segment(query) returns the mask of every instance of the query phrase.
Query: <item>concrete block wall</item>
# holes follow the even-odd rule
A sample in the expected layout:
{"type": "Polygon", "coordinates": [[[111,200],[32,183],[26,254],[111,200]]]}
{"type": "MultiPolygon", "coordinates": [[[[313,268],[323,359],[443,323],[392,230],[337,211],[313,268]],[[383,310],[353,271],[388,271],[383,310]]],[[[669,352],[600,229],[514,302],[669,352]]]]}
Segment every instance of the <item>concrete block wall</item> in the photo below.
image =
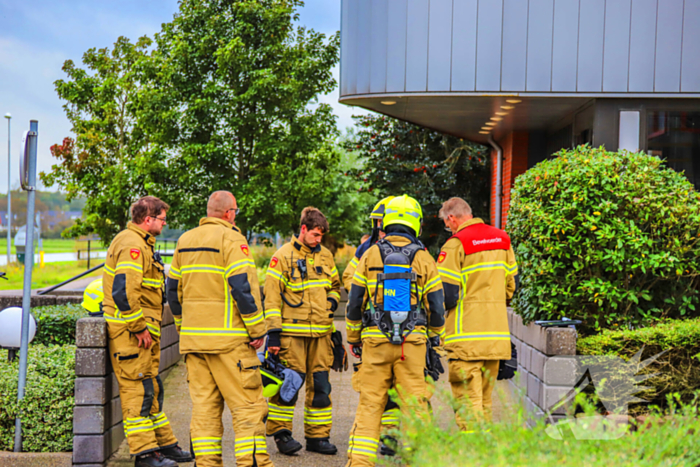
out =
{"type": "MultiPolygon", "coordinates": [[[[509,309],[508,316],[512,342],[515,346],[518,356],[518,373],[511,381],[523,392],[526,409],[533,415],[533,420],[542,417],[564,396],[570,391],[575,381],[572,381],[576,374],[575,364],[572,359],[564,357],[576,355],[576,348],[577,332],[571,328],[544,328],[533,323],[527,325],[523,324],[522,318],[509,309]]],[[[553,412],[553,419],[563,417],[565,408],[560,408],[553,412]]]]}
{"type": "MultiPolygon", "coordinates": [[[[83,298],[82,295],[64,295],[60,294],[42,295],[38,295],[34,293],[31,297],[31,302],[30,307],[33,308],[42,306],[59,305],[81,303],[83,298]]],[[[0,294],[0,310],[10,307],[21,307],[23,298],[21,289],[17,291],[7,291],[0,294]]]]}
{"type": "MultiPolygon", "coordinates": [[[[121,406],[118,384],[112,369],[108,351],[107,326],[104,318],[83,318],[77,321],[76,332],[76,368],[73,452],[73,466],[78,467],[87,467],[104,466],[106,461],[119,447],[125,436],[123,428],[121,406]]],[[[173,367],[180,360],[179,345],[179,337],[167,304],[163,316],[161,335],[161,358],[159,372],[161,379],[165,379],[173,367]]]]}

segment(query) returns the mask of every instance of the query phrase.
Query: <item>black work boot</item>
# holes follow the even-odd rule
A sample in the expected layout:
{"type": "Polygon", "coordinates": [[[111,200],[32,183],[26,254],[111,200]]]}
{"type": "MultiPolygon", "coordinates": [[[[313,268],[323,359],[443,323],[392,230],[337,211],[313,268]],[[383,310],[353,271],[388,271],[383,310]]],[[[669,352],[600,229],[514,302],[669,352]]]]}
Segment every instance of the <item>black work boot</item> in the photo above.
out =
{"type": "Polygon", "coordinates": [[[162,455],[159,451],[155,451],[140,456],[136,456],[135,463],[135,467],[177,467],[177,463],[175,461],[168,459],[162,455]]]}
{"type": "Polygon", "coordinates": [[[392,457],[396,455],[395,449],[397,444],[397,440],[390,436],[386,435],[382,435],[380,438],[381,443],[380,448],[380,455],[392,457]]]}
{"type": "Polygon", "coordinates": [[[165,448],[161,448],[159,451],[163,456],[176,462],[181,463],[192,462],[193,460],[191,453],[182,449],[177,444],[171,447],[165,448]]]}
{"type": "Polygon", "coordinates": [[[290,433],[285,432],[274,435],[275,442],[280,453],[286,455],[292,455],[301,450],[302,446],[298,441],[294,440],[290,433]]]}
{"type": "Polygon", "coordinates": [[[327,438],[307,438],[306,446],[306,450],[309,451],[327,455],[333,455],[337,454],[337,450],[336,446],[330,443],[327,438]]]}

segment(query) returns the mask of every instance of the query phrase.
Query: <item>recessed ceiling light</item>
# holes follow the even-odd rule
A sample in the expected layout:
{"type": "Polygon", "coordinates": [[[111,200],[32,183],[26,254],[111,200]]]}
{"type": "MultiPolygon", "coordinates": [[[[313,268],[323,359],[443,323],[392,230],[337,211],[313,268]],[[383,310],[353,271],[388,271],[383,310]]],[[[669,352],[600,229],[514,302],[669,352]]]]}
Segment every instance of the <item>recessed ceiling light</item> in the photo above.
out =
{"type": "Polygon", "coordinates": [[[485,126],[480,128],[483,130],[491,130],[492,128],[493,127],[485,126]]]}
{"type": "Polygon", "coordinates": [[[485,125],[490,126],[495,126],[498,124],[495,122],[486,122],[485,125]]]}
{"type": "Polygon", "coordinates": [[[500,108],[506,110],[510,110],[515,108],[515,106],[509,105],[504,105],[499,107],[502,107],[500,108]]]}
{"type": "Polygon", "coordinates": [[[515,104],[523,102],[521,101],[523,100],[515,99],[507,99],[506,102],[511,104],[515,104]]]}
{"type": "Polygon", "coordinates": [[[500,116],[504,116],[508,115],[508,112],[495,112],[495,114],[500,116]]]}
{"type": "Polygon", "coordinates": [[[381,101],[380,100],[381,104],[389,106],[397,104],[396,103],[396,101],[381,101]]]}
{"type": "Polygon", "coordinates": [[[495,121],[500,121],[504,119],[501,117],[491,117],[490,120],[495,121]]]}
{"type": "Polygon", "coordinates": [[[479,131],[479,134],[489,134],[489,132],[487,131],[479,131]]]}

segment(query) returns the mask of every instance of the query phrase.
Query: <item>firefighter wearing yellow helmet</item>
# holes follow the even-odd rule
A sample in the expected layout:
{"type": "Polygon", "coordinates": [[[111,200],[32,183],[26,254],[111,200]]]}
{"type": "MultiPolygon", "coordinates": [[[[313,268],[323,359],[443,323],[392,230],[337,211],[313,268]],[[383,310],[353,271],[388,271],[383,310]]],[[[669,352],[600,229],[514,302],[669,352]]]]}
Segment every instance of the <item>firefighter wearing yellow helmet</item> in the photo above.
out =
{"type": "Polygon", "coordinates": [[[88,311],[91,316],[102,316],[102,304],[104,297],[102,277],[91,282],[85,289],[81,306],[88,311]]]}
{"type": "Polygon", "coordinates": [[[351,286],[353,277],[357,266],[363,254],[380,239],[384,238],[385,234],[382,230],[382,221],[387,203],[394,199],[394,196],[389,196],[379,201],[374,207],[369,217],[372,222],[372,232],[371,237],[360,245],[356,250],[353,258],[346,267],[342,277],[343,286],[349,293],[351,286]]]}
{"type": "MultiPolygon", "coordinates": [[[[394,382],[399,388],[399,395],[409,394],[417,398],[422,410],[427,410],[428,385],[425,378],[426,346],[428,338],[439,346],[445,325],[443,289],[436,264],[417,237],[421,233],[422,213],[420,205],[415,199],[405,195],[392,199],[386,206],[382,225],[387,236],[368,249],[359,261],[352,282],[347,309],[346,323],[348,340],[356,357],[362,356],[364,361],[359,383],[360,399],[354,424],[350,434],[347,466],[374,466],[380,441],[381,424],[389,389],[394,382]]],[[[401,403],[400,410],[408,409],[408,403],[401,403]]]]}

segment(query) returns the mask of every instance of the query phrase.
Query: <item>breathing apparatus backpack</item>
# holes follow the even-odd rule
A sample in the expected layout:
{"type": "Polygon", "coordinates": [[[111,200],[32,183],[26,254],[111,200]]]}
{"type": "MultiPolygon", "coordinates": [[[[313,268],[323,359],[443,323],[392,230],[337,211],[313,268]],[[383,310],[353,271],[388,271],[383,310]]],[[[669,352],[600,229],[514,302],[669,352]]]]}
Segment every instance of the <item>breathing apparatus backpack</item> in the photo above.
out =
{"type": "Polygon", "coordinates": [[[403,247],[398,247],[393,245],[384,238],[375,244],[380,248],[383,265],[383,273],[379,273],[373,299],[370,300],[370,308],[363,316],[363,327],[375,326],[387,337],[392,344],[398,345],[402,344],[406,337],[418,326],[427,326],[427,319],[425,312],[421,307],[420,299],[416,305],[411,305],[411,296],[414,291],[418,297],[417,274],[412,271],[412,263],[416,253],[425,247],[419,243],[412,243],[403,247]],[[377,298],[380,287],[382,288],[383,302],[378,304],[377,298]]]}

